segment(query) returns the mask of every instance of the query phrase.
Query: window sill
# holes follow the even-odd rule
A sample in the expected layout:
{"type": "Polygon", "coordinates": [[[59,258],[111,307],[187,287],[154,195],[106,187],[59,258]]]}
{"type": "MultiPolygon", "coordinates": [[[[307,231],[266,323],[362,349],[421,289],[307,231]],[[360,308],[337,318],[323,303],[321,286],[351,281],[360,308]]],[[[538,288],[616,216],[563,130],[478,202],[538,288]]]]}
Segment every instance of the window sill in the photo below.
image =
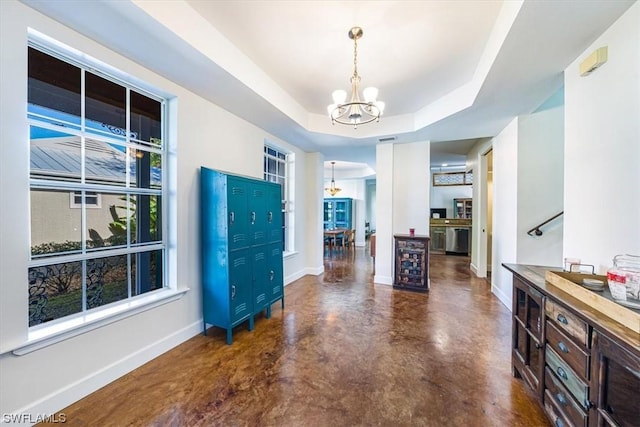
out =
{"type": "Polygon", "coordinates": [[[293,251],[289,252],[284,252],[283,254],[283,258],[286,259],[298,254],[300,252],[296,251],[293,251]]]}
{"type": "Polygon", "coordinates": [[[77,317],[57,323],[33,328],[29,331],[27,343],[10,351],[15,355],[21,356],[96,329],[134,315],[177,300],[183,297],[190,288],[177,290],[167,289],[153,293],[149,295],[122,303],[95,310],[77,317]]]}

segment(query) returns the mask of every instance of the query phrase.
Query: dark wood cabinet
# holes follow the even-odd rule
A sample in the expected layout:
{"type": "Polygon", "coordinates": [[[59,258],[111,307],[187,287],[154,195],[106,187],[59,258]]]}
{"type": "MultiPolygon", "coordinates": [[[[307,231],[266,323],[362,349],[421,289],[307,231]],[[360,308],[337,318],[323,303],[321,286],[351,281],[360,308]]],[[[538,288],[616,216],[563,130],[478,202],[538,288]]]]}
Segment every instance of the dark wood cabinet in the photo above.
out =
{"type": "Polygon", "coordinates": [[[545,268],[510,264],[503,265],[513,273],[513,313],[512,360],[513,375],[522,378],[538,397],[552,423],[557,427],[580,426],[584,427],[619,426],[640,426],[640,335],[545,281],[545,268]]]}
{"type": "Polygon", "coordinates": [[[636,427],[640,425],[640,359],[629,350],[625,348],[619,343],[596,330],[594,336],[592,385],[597,413],[595,426],[602,426],[636,427]]]}
{"type": "Polygon", "coordinates": [[[513,326],[512,349],[512,363],[514,376],[523,378],[541,399],[543,390],[544,361],[543,354],[543,318],[544,314],[543,303],[543,295],[531,286],[518,279],[513,280],[513,326]]]}
{"type": "Polygon", "coordinates": [[[430,226],[430,249],[432,253],[445,253],[446,249],[446,226],[430,226]]]}
{"type": "Polygon", "coordinates": [[[395,261],[394,288],[426,292],[429,288],[428,268],[429,262],[429,244],[430,238],[427,236],[414,236],[402,234],[394,235],[395,247],[395,261]]]}

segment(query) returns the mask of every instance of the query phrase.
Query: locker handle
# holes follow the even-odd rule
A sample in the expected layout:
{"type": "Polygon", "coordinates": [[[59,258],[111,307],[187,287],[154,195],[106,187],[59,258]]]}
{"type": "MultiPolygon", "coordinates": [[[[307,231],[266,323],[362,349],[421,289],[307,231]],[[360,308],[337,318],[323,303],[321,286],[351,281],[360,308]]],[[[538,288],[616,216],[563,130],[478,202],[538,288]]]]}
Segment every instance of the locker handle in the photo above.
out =
{"type": "Polygon", "coordinates": [[[254,210],[252,213],[251,211],[251,224],[255,224],[256,218],[256,214],[254,210]]]}
{"type": "Polygon", "coordinates": [[[234,212],[230,212],[230,224],[233,225],[235,221],[235,214],[234,212]]]}
{"type": "Polygon", "coordinates": [[[273,214],[270,210],[268,213],[268,222],[271,223],[272,223],[273,218],[273,214]]]}
{"type": "Polygon", "coordinates": [[[236,288],[235,285],[232,285],[231,288],[231,298],[234,299],[235,297],[236,292],[236,288]]]}
{"type": "Polygon", "coordinates": [[[273,270],[271,270],[269,274],[270,280],[273,281],[274,279],[275,274],[273,270]]]}

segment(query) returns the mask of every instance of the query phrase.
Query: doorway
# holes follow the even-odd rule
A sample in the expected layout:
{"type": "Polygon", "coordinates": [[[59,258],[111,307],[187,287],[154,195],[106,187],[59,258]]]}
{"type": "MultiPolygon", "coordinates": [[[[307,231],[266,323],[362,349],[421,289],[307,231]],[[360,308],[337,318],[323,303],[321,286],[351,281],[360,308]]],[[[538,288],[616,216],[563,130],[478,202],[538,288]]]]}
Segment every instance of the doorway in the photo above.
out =
{"type": "Polygon", "coordinates": [[[489,149],[480,155],[480,208],[479,206],[481,232],[480,236],[479,249],[478,269],[477,273],[478,277],[487,277],[490,281],[492,269],[492,257],[493,207],[493,154],[491,146],[489,149]]]}

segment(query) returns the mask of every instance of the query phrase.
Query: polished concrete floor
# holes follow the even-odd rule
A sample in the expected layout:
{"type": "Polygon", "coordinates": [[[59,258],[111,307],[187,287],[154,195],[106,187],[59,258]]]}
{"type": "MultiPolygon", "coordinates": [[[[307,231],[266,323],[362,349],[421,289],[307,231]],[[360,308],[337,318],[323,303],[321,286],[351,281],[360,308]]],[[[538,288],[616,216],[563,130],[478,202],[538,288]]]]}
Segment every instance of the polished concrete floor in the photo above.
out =
{"type": "Polygon", "coordinates": [[[491,293],[487,282],[469,273],[469,258],[438,255],[431,256],[431,290],[427,294],[394,290],[390,286],[372,284],[372,262],[364,248],[357,248],[354,252],[339,253],[325,259],[325,273],[319,277],[307,276],[285,287],[286,307],[274,304],[271,318],[258,317],[251,333],[244,324],[234,329],[234,344],[226,346],[223,331],[212,327],[207,336],[199,335],[65,409],[67,425],[124,426],[528,426],[549,426],[544,413],[520,380],[512,379],[510,366],[511,314],[491,293]]]}

